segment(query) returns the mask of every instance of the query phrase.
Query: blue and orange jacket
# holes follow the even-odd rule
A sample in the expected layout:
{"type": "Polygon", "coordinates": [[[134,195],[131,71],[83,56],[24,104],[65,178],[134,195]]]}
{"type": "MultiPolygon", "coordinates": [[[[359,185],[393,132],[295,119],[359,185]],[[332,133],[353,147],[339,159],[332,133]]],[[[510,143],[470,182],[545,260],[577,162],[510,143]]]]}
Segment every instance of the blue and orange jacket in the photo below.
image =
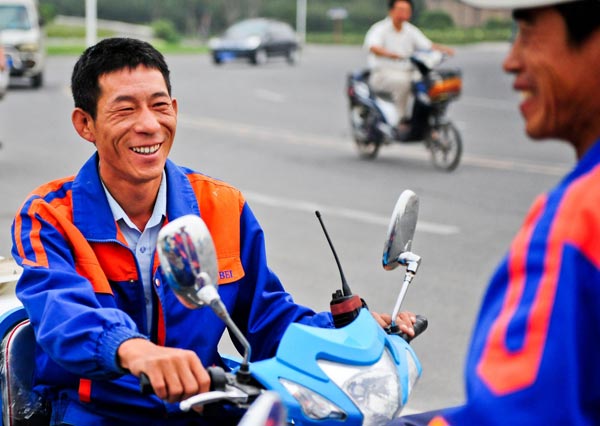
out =
{"type": "MultiPolygon", "coordinates": [[[[27,311],[37,339],[36,376],[37,389],[50,398],[56,398],[59,392],[90,406],[96,412],[142,412],[148,415],[165,415],[176,408],[157,399],[140,395],[138,380],[118,366],[116,352],[122,342],[133,337],[145,337],[161,345],[195,350],[205,366],[222,364],[216,348],[226,326],[209,309],[189,310],[179,303],[161,275],[156,254],[153,269],[155,319],[148,336],[139,330],[148,330],[141,276],[134,254],[128,247],[114,220],[98,174],[97,155],[93,155],[76,176],[51,182],[35,190],[23,204],[13,223],[13,257],[25,268],[17,286],[17,294],[27,311]]],[[[316,314],[307,308],[295,304],[276,276],[267,266],[263,232],[240,192],[227,184],[168,162],[166,166],[167,190],[167,221],[188,214],[199,214],[206,223],[214,239],[219,265],[219,292],[234,321],[238,324],[252,346],[252,360],[271,357],[288,323],[299,322],[326,327],[333,326],[328,313],[316,314]]]]}
{"type": "Polygon", "coordinates": [[[484,299],[472,340],[466,367],[467,403],[453,410],[444,410],[432,420],[424,423],[433,426],[462,425],[521,425],[525,426],[548,425],[600,425],[600,143],[600,139],[584,156],[572,171],[551,191],[536,200],[491,281],[484,299]]]}

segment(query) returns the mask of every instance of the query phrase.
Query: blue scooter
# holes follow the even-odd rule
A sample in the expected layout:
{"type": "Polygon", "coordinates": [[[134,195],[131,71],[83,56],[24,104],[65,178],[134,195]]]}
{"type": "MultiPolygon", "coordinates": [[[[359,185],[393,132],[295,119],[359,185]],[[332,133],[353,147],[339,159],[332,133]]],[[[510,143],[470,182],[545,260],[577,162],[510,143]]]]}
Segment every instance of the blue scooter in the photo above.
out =
{"type": "MultiPolygon", "coordinates": [[[[331,307],[336,328],[326,329],[291,323],[286,331],[273,358],[249,363],[250,345],[233,322],[220,298],[215,284],[217,279],[217,264],[212,239],[203,221],[197,216],[185,216],[169,223],[161,230],[158,240],[158,255],[166,278],[180,300],[189,307],[210,306],[246,348],[243,359],[223,358],[231,372],[215,367],[210,368],[212,391],[196,395],[179,403],[181,408],[185,412],[195,406],[211,404],[239,411],[240,417],[262,395],[268,392],[277,394],[287,413],[286,423],[297,425],[339,426],[341,422],[348,425],[382,425],[399,416],[422,371],[421,365],[409,342],[408,336],[402,334],[394,322],[385,330],[379,326],[362,300],[351,292],[340,269],[343,287],[332,296],[331,307]]],[[[396,318],[406,291],[416,273],[421,260],[419,256],[410,251],[418,214],[418,197],[408,189],[402,193],[397,202],[389,226],[383,254],[383,267],[389,271],[400,265],[406,266],[405,278],[391,317],[396,318]]],[[[415,329],[417,335],[428,326],[425,318],[419,316],[415,329]]],[[[142,386],[149,385],[142,376],[142,386]]]]}
{"type": "Polygon", "coordinates": [[[352,134],[361,158],[374,159],[377,155],[381,146],[396,143],[422,143],[430,153],[433,165],[440,170],[451,171],[457,167],[462,156],[463,144],[460,132],[447,115],[447,110],[450,103],[458,99],[462,89],[462,77],[460,69],[438,68],[445,59],[445,55],[437,51],[418,51],[409,59],[418,77],[414,78],[411,87],[411,92],[413,101],[410,116],[406,121],[402,121],[405,131],[400,131],[396,126],[400,120],[395,106],[390,94],[374,91],[369,83],[371,70],[361,69],[348,74],[346,84],[346,92],[349,103],[349,115],[352,134]]]}

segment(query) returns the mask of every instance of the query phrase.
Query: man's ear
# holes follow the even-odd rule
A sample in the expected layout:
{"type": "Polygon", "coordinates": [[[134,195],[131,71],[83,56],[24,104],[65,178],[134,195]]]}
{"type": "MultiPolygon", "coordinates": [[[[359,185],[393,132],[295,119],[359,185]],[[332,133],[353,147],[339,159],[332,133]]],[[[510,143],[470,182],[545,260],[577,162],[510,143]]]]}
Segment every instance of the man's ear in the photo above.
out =
{"type": "Polygon", "coordinates": [[[80,108],[75,108],[72,113],[72,122],[75,129],[80,136],[90,142],[94,143],[96,142],[94,121],[89,113],[86,112],[80,108]]]}

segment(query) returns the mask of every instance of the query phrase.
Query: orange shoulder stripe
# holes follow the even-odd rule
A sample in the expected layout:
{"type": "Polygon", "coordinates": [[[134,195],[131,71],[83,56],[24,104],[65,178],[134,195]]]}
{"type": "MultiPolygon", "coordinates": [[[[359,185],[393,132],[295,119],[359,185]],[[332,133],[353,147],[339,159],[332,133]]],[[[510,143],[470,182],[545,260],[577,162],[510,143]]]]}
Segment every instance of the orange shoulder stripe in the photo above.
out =
{"type": "Polygon", "coordinates": [[[551,224],[548,235],[543,268],[537,288],[536,295],[529,308],[523,345],[518,351],[509,351],[505,342],[509,326],[517,312],[524,290],[527,277],[526,262],[531,236],[539,216],[545,206],[545,198],[537,202],[522,229],[513,242],[509,255],[508,263],[510,278],[502,310],[491,327],[477,370],[478,374],[494,393],[503,395],[523,389],[536,381],[549,329],[550,318],[554,304],[559,278],[561,261],[565,244],[571,244],[583,253],[584,255],[600,269],[600,242],[597,237],[600,233],[600,193],[588,189],[600,187],[600,166],[571,185],[563,196],[551,224]]]}
{"type": "Polygon", "coordinates": [[[187,175],[200,203],[200,214],[210,231],[213,238],[217,254],[219,270],[219,277],[218,284],[224,284],[241,279],[245,274],[241,263],[240,250],[240,216],[245,202],[242,193],[230,185],[203,175],[195,174],[187,175]]]}

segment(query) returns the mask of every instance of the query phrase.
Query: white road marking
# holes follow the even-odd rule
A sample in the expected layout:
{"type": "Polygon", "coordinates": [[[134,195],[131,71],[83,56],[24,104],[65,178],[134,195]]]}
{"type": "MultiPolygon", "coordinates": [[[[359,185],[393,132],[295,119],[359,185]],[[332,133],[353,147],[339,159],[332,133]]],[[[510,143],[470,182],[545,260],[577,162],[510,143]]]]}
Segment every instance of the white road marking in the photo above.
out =
{"type": "Polygon", "coordinates": [[[509,111],[513,112],[517,110],[518,101],[501,100],[495,99],[475,97],[463,96],[460,101],[461,104],[471,107],[492,109],[504,111],[509,111]]]}
{"type": "MultiPolygon", "coordinates": [[[[351,151],[354,147],[350,138],[335,138],[300,132],[235,122],[205,117],[192,117],[181,113],[179,117],[179,125],[186,127],[196,129],[213,131],[254,138],[264,142],[281,144],[286,143],[301,145],[317,146],[346,151],[351,151]]],[[[531,173],[554,176],[562,176],[570,169],[571,165],[565,164],[536,163],[513,159],[470,155],[464,154],[460,164],[481,168],[531,173]]],[[[418,159],[424,161],[429,161],[429,153],[418,143],[417,145],[402,145],[402,154],[403,158],[418,159]]]]}
{"type": "Polygon", "coordinates": [[[257,98],[261,99],[276,103],[283,103],[285,100],[285,96],[280,93],[276,92],[270,90],[257,88],[252,91],[257,98]]]}
{"type": "MultiPolygon", "coordinates": [[[[242,191],[249,202],[267,206],[305,212],[314,212],[318,210],[325,213],[329,216],[335,216],[360,222],[377,225],[383,225],[387,227],[390,221],[390,217],[375,214],[368,212],[358,210],[322,205],[301,200],[291,199],[271,196],[250,191],[242,191]]],[[[452,235],[460,232],[459,228],[455,226],[423,221],[419,220],[417,227],[417,231],[441,235],[452,235]]]]}

